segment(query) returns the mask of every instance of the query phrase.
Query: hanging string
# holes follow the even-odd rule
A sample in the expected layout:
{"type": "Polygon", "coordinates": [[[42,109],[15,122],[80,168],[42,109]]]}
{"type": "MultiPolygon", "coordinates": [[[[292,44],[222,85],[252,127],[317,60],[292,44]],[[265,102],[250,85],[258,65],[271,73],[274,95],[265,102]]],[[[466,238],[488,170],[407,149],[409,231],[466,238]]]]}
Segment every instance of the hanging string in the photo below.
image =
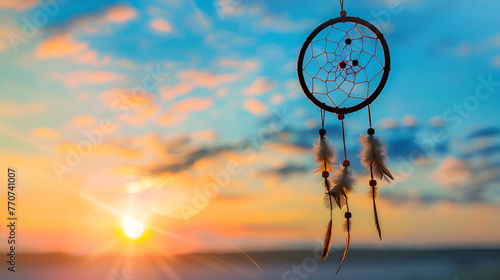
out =
{"type": "Polygon", "coordinates": [[[326,112],[324,109],[320,109],[321,117],[321,121],[322,129],[324,129],[324,125],[326,112]]]}
{"type": "Polygon", "coordinates": [[[344,0],[339,0],[340,2],[341,9],[340,13],[340,17],[341,17],[343,23],[345,23],[345,18],[347,14],[347,13],[344,9],[344,0]]]}
{"type": "Polygon", "coordinates": [[[369,127],[372,128],[372,121],[371,114],[370,105],[367,106],[368,108],[369,123],[369,127]]]}
{"type": "Polygon", "coordinates": [[[343,139],[344,155],[344,159],[347,160],[346,149],[345,133],[344,130],[344,123],[343,116],[341,120],[342,124],[342,135],[343,139]]]}

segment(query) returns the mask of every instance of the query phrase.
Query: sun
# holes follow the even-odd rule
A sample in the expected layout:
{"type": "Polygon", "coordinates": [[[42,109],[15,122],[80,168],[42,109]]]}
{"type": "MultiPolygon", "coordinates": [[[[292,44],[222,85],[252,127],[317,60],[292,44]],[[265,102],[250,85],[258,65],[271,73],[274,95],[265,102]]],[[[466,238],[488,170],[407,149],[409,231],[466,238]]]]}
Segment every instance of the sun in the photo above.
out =
{"type": "Polygon", "coordinates": [[[135,239],[139,237],[143,234],[144,230],[144,226],[142,222],[136,219],[130,217],[126,217],[123,221],[123,229],[126,236],[132,239],[135,239]]]}

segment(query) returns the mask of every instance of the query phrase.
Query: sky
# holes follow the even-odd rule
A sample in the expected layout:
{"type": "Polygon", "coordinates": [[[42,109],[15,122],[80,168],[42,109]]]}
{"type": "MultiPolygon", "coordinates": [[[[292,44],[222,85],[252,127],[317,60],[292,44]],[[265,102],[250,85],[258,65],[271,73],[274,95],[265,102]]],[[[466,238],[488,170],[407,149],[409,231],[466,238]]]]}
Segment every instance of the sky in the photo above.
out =
{"type": "MultiPolygon", "coordinates": [[[[313,248],[323,236],[329,213],[323,206],[322,178],[314,172],[312,150],[320,124],[320,111],[303,94],[297,81],[296,64],[299,50],[308,34],[320,23],[337,16],[340,10],[338,1],[189,0],[143,1],[31,1],[9,0],[0,2],[0,153],[3,171],[10,167],[17,171],[17,215],[22,221],[19,250],[26,253],[59,252],[81,255],[121,254],[125,238],[121,222],[127,216],[143,222],[146,234],[136,241],[144,254],[177,254],[202,251],[267,250],[313,248]]],[[[381,185],[378,203],[384,241],[380,243],[374,227],[367,173],[359,162],[359,135],[368,129],[366,109],[345,116],[347,150],[358,183],[350,201],[353,214],[352,246],[361,248],[492,247],[500,246],[500,224],[495,222],[500,211],[500,125],[497,118],[500,99],[500,21],[496,12],[500,7],[499,1],[350,0],[344,2],[348,14],[370,21],[384,33],[391,52],[392,67],[386,87],[371,107],[374,127],[388,147],[389,165],[396,182],[381,185]]],[[[333,114],[325,116],[329,139],[338,147],[342,146],[339,122],[333,114]]],[[[343,247],[345,237],[339,221],[334,227],[333,246],[343,247]]],[[[0,192],[1,205],[6,205],[7,193],[0,192]]],[[[344,211],[335,210],[334,219],[340,221],[344,211]]],[[[2,244],[8,235],[2,227],[2,244]]],[[[2,171],[2,181],[8,174],[2,171]]]]}

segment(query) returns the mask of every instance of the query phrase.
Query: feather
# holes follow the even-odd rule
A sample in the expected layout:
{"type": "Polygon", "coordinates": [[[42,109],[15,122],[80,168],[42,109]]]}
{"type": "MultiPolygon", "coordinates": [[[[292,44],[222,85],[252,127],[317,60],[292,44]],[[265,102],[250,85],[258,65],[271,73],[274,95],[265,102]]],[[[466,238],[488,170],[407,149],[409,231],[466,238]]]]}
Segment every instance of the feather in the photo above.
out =
{"type": "Polygon", "coordinates": [[[376,205],[376,198],[378,194],[377,188],[374,186],[372,186],[371,189],[371,194],[373,202],[373,207],[374,213],[375,223],[378,233],[380,240],[382,241],[380,224],[379,223],[378,215],[376,205]]]}
{"type": "Polygon", "coordinates": [[[318,144],[314,146],[313,154],[314,154],[316,166],[318,166],[317,170],[312,173],[315,173],[325,171],[329,171],[333,170],[332,166],[336,160],[334,147],[331,145],[326,136],[320,136],[318,139],[318,144]]]}
{"type": "Polygon", "coordinates": [[[330,250],[332,239],[332,219],[330,219],[324,241],[321,259],[320,261],[320,265],[326,258],[330,250]]]}
{"type": "Polygon", "coordinates": [[[344,188],[340,186],[335,186],[330,193],[330,195],[333,199],[333,200],[338,207],[338,208],[342,208],[345,204],[345,199],[347,195],[346,194],[344,188]]]}
{"type": "Polygon", "coordinates": [[[331,193],[332,188],[331,185],[330,180],[329,182],[328,178],[325,178],[324,181],[325,190],[326,190],[324,198],[324,204],[327,209],[331,210],[333,209],[331,193]]]}
{"type": "Polygon", "coordinates": [[[330,180],[329,182],[328,178],[324,178],[324,182],[325,192],[328,193],[330,192],[332,188],[331,185],[330,180]]]}
{"type": "Polygon", "coordinates": [[[345,203],[345,200],[348,194],[353,191],[354,187],[355,181],[353,177],[349,168],[342,167],[342,169],[336,172],[335,177],[332,182],[333,186],[332,190],[330,192],[335,202],[339,208],[342,208],[345,203]]]}
{"type": "Polygon", "coordinates": [[[350,233],[351,223],[349,217],[344,224],[344,229],[347,230],[346,243],[346,247],[344,251],[340,266],[339,267],[336,273],[337,274],[338,274],[343,264],[346,257],[347,253],[349,249],[350,241],[350,233]]]}
{"type": "Polygon", "coordinates": [[[387,181],[394,180],[393,176],[390,171],[387,167],[385,163],[387,156],[386,148],[380,139],[371,135],[361,135],[360,141],[362,148],[360,152],[361,163],[368,168],[373,167],[373,173],[375,177],[379,177],[387,181]]]}
{"type": "Polygon", "coordinates": [[[332,205],[333,207],[333,199],[332,195],[328,194],[330,193],[325,193],[323,201],[324,203],[325,208],[327,208],[327,209],[331,210],[333,209],[332,205]]]}

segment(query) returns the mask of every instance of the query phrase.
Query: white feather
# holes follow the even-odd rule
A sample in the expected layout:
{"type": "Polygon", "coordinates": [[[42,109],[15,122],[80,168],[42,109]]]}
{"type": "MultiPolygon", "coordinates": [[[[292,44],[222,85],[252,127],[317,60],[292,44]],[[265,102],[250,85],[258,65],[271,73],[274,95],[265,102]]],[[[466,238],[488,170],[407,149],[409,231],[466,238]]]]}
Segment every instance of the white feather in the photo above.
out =
{"type": "Polygon", "coordinates": [[[346,198],[348,194],[354,190],[355,180],[353,177],[349,168],[342,167],[342,169],[336,172],[333,181],[332,180],[333,187],[330,193],[334,199],[335,202],[339,208],[342,208],[345,203],[346,198]]]}
{"type": "Polygon", "coordinates": [[[314,153],[316,166],[318,166],[318,168],[314,173],[325,171],[331,171],[333,165],[336,160],[335,151],[334,147],[331,145],[326,136],[318,137],[318,144],[314,146],[313,155],[314,153]]]}
{"type": "Polygon", "coordinates": [[[366,136],[361,134],[360,138],[360,142],[362,146],[360,153],[361,163],[369,169],[373,167],[374,176],[383,179],[390,183],[390,179],[394,180],[393,176],[387,167],[385,163],[387,157],[386,154],[386,150],[385,146],[380,139],[371,135],[366,136]]]}

